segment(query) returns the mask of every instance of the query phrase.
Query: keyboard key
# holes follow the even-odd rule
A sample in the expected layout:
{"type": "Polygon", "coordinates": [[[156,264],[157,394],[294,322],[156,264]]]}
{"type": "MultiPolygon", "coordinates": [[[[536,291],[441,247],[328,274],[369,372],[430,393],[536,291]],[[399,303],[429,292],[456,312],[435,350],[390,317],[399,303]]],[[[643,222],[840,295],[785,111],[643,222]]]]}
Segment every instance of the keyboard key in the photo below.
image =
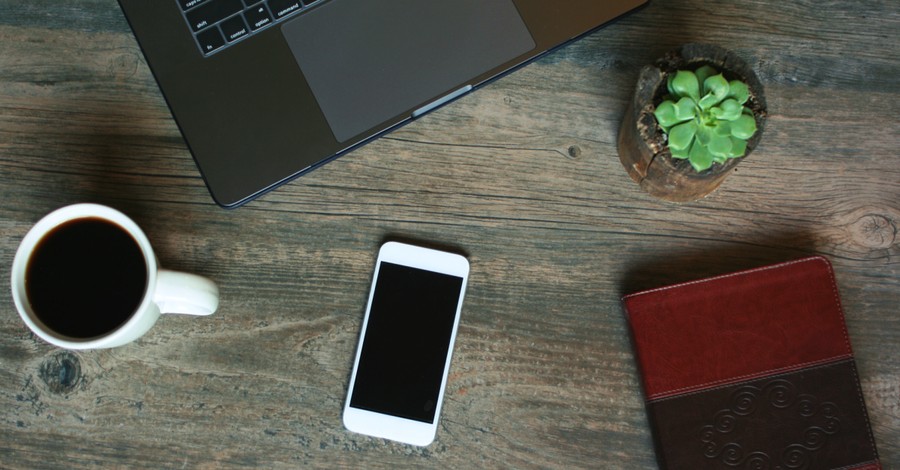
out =
{"type": "Polygon", "coordinates": [[[250,27],[254,31],[271,23],[272,19],[263,3],[256,6],[245,11],[244,15],[250,27]]]}
{"type": "Polygon", "coordinates": [[[187,19],[194,32],[199,31],[228,17],[243,10],[243,5],[241,0],[207,0],[198,7],[186,13],[187,19]]]}
{"type": "Polygon", "coordinates": [[[217,27],[213,27],[202,32],[197,35],[197,39],[204,54],[208,54],[220,48],[225,45],[225,41],[221,33],[217,27]]]}
{"type": "Polygon", "coordinates": [[[302,7],[302,3],[298,0],[269,0],[268,4],[270,9],[275,17],[275,19],[280,19],[303,8],[302,7]]]}
{"type": "Polygon", "coordinates": [[[221,23],[220,25],[227,41],[232,42],[249,34],[249,31],[241,15],[237,15],[221,23]]]}
{"type": "Polygon", "coordinates": [[[180,3],[183,10],[187,10],[196,6],[200,5],[200,4],[205,2],[207,0],[179,0],[179,4],[180,3]]]}

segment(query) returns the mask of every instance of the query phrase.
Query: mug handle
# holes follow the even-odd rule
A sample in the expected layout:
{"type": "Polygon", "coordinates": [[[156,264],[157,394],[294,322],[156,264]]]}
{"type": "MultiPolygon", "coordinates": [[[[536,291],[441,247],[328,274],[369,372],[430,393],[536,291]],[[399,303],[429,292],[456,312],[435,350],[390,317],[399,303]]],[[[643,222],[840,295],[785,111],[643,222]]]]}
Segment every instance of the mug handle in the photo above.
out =
{"type": "Polygon", "coordinates": [[[156,290],[154,294],[154,301],[158,306],[161,313],[172,313],[194,315],[210,315],[216,311],[219,301],[219,290],[215,283],[205,277],[186,273],[160,269],[157,274],[156,290]]]}

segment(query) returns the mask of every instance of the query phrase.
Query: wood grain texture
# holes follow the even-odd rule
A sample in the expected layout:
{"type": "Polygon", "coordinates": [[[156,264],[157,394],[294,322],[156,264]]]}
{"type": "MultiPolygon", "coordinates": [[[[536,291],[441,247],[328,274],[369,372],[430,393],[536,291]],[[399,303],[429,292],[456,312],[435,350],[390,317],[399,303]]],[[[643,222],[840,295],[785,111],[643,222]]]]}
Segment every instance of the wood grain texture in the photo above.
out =
{"type": "Polygon", "coordinates": [[[39,217],[62,205],[90,200],[123,209],[144,227],[163,265],[212,277],[222,289],[221,311],[208,318],[163,317],[145,338],[118,349],[72,353],[54,349],[31,334],[17,316],[7,287],[0,291],[0,453],[7,468],[212,468],[235,467],[654,468],[655,461],[635,364],[619,297],[637,290],[815,254],[825,254],[834,264],[876,441],[886,468],[900,467],[900,240],[900,166],[897,159],[900,130],[900,9],[894,1],[653,1],[648,7],[237,210],[227,212],[214,206],[114,0],[0,2],[0,278],[7,279],[18,242],[39,217]],[[345,432],[340,417],[375,254],[381,242],[394,236],[456,246],[468,254],[472,271],[437,442],[423,450],[345,432]],[[615,138],[641,66],[685,42],[708,42],[732,49],[751,64],[765,86],[770,115],[763,141],[714,194],[693,204],[673,205],[647,197],[630,179],[616,157],[615,138]]]}

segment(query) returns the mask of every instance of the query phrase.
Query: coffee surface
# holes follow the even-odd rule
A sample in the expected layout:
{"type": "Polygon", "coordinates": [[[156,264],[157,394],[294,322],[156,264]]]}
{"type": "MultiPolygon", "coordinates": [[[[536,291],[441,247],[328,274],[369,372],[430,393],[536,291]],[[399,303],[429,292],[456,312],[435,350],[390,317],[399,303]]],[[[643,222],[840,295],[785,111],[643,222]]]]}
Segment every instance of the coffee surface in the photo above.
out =
{"type": "Polygon", "coordinates": [[[64,336],[82,339],[100,336],[115,330],[130,318],[142,301],[147,283],[147,265],[139,245],[129,233],[114,223],[98,218],[85,218],[66,222],[48,233],[39,241],[29,261],[26,272],[26,288],[28,299],[37,318],[47,327],[64,336]]]}

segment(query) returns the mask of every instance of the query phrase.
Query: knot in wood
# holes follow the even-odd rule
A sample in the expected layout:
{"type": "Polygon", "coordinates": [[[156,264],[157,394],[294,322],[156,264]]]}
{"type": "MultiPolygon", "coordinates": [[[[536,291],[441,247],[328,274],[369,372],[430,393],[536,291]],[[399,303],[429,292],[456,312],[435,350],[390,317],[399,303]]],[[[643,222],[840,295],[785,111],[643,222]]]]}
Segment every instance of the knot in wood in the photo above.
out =
{"type": "Polygon", "coordinates": [[[110,78],[120,83],[133,77],[136,75],[140,61],[139,57],[133,53],[129,53],[127,54],[120,54],[110,59],[107,65],[107,70],[109,74],[110,78]]]}
{"type": "Polygon", "coordinates": [[[39,373],[40,378],[44,381],[50,391],[56,394],[64,394],[73,391],[80,382],[82,377],[80,361],[78,357],[72,353],[67,351],[63,351],[55,354],[41,363],[39,373]]]}
{"type": "Polygon", "coordinates": [[[576,145],[572,145],[568,147],[567,152],[569,157],[573,159],[577,159],[578,158],[582,155],[582,151],[580,147],[576,145]]]}
{"type": "Polygon", "coordinates": [[[896,224],[889,218],[880,214],[864,214],[849,226],[852,239],[856,244],[863,246],[867,248],[876,249],[888,248],[895,242],[898,230],[896,224]]]}

